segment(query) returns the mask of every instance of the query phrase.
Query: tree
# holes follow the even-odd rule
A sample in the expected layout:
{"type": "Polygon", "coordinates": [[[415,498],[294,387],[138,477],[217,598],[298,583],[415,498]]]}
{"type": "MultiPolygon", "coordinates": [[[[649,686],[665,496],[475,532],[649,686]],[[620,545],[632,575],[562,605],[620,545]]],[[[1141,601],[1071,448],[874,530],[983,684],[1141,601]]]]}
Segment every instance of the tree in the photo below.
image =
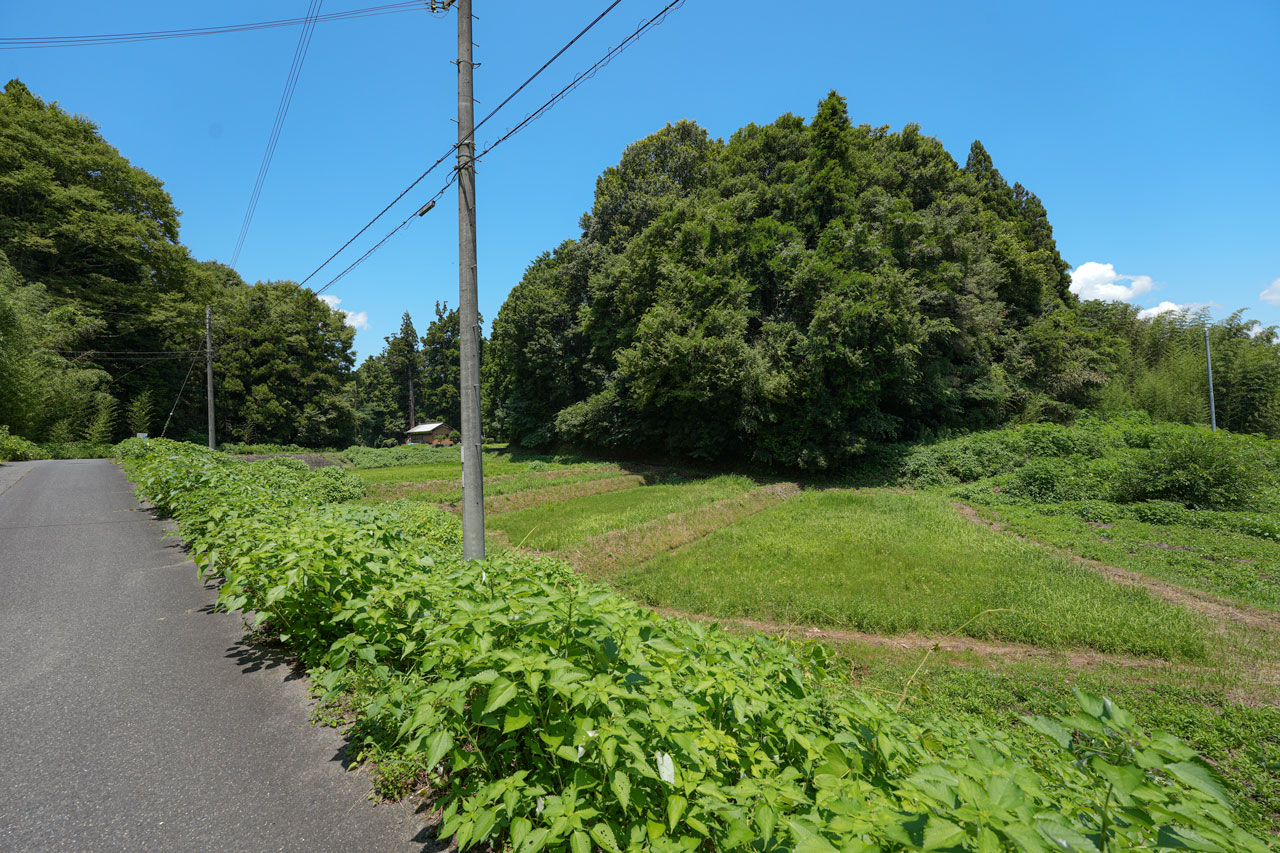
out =
{"type": "Polygon", "coordinates": [[[1091,330],[1080,323],[1042,203],[1021,186],[1010,189],[979,142],[962,170],[939,142],[910,124],[898,132],[851,123],[845,100],[834,91],[821,101],[810,124],[789,114],[766,126],[748,125],[722,143],[688,120],[667,127],[627,147],[618,164],[602,173],[580,235],[532,262],[496,317],[485,371],[489,422],[514,443],[542,447],[555,442],[817,470],[846,464],[875,443],[917,438],[938,430],[980,428],[1020,417],[1067,417],[1094,402],[1109,365],[1091,330]]]}
{"type": "Polygon", "coordinates": [[[386,337],[383,358],[393,380],[393,397],[399,410],[405,414],[406,430],[417,424],[416,390],[421,387],[424,368],[419,347],[419,339],[408,311],[403,314],[400,334],[386,337]]]}
{"type": "Polygon", "coordinates": [[[214,308],[217,321],[214,367],[219,434],[247,443],[293,443],[314,447],[348,445],[355,426],[350,389],[354,333],[340,312],[331,308],[309,291],[290,281],[265,282],[232,292],[214,308]]]}
{"type": "Polygon", "coordinates": [[[131,435],[144,434],[149,434],[155,417],[154,397],[150,389],[146,389],[133,398],[130,402],[127,411],[127,424],[131,435]]]}
{"type": "MultiPolygon", "coordinates": [[[[436,302],[435,316],[421,340],[424,374],[419,409],[433,419],[439,419],[456,428],[461,422],[460,377],[460,322],[458,309],[449,310],[447,303],[436,302]]],[[[482,352],[484,342],[481,336],[482,352]]]]}
{"type": "Polygon", "coordinates": [[[404,416],[396,404],[394,397],[394,383],[384,357],[379,355],[368,357],[356,372],[355,379],[358,384],[358,394],[359,402],[357,412],[360,443],[366,446],[380,446],[388,440],[398,440],[404,433],[404,416]]]}

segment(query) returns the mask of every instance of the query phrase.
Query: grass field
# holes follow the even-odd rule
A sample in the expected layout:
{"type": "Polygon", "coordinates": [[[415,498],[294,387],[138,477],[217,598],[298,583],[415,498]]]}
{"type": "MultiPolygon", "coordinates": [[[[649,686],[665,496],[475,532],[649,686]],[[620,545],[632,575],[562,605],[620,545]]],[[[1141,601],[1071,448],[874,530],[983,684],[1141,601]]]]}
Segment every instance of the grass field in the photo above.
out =
{"type": "Polygon", "coordinates": [[[1048,551],[980,527],[960,517],[942,496],[887,492],[811,491],[711,534],[688,547],[662,555],[620,577],[618,585],[649,603],[695,613],[774,620],[790,624],[842,627],[877,633],[950,633],[1027,643],[1049,648],[1083,647],[1105,652],[1156,656],[1167,659],[1200,660],[1206,655],[1202,621],[1137,589],[1119,589],[1093,572],[1048,551]]]}
{"type": "Polygon", "coordinates": [[[487,527],[504,535],[509,542],[540,551],[560,550],[608,531],[632,526],[740,494],[755,487],[754,480],[739,476],[723,476],[677,484],[666,484],[582,497],[562,503],[548,503],[498,515],[489,520],[487,527]]]}

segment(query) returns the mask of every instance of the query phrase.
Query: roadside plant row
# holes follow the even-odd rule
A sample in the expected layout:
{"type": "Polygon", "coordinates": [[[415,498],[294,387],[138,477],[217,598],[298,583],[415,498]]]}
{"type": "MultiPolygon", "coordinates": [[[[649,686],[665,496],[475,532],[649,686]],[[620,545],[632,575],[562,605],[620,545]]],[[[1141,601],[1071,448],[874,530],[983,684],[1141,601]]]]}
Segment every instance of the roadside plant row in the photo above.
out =
{"type": "Polygon", "coordinates": [[[1023,722],[1045,736],[1030,750],[997,730],[909,720],[880,700],[852,688],[824,646],[727,633],[712,627],[653,614],[604,587],[586,583],[559,560],[514,553],[464,563],[456,518],[418,502],[368,506],[340,502],[340,488],[316,485],[320,476],[279,461],[245,464],[192,445],[150,440],[120,448],[140,495],[175,520],[203,572],[222,579],[221,606],[250,613],[292,649],[330,700],[346,709],[353,743],[389,778],[426,797],[441,809],[440,835],[464,849],[654,851],[1076,850],[1181,849],[1263,851],[1267,846],[1236,826],[1230,800],[1208,764],[1173,736],[1145,731],[1107,699],[1078,692],[1078,709],[1059,718],[1031,717],[1023,722]]]}

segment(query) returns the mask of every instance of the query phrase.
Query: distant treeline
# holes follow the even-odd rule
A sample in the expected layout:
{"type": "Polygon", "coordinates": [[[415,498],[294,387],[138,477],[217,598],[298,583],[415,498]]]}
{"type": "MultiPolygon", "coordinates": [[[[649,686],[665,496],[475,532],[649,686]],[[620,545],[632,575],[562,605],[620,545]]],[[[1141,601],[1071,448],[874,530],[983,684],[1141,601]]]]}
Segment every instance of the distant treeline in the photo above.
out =
{"type": "MultiPolygon", "coordinates": [[[[1140,319],[1132,306],[1076,301],[1042,203],[1019,184],[1008,185],[976,141],[963,168],[913,124],[898,132],[850,124],[842,98],[832,93],[810,123],[790,115],[717,141],[692,122],[678,122],[628,147],[618,165],[601,175],[580,236],[535,259],[500,311],[483,351],[486,436],[532,447],[561,445],[815,470],[842,466],[876,444],[1023,421],[1070,421],[1077,412],[1143,410],[1164,421],[1207,423],[1202,330],[1210,325],[1220,426],[1280,435],[1280,361],[1274,333],[1236,315],[1214,324],[1206,314],[1140,319]]],[[[225,264],[196,260],[179,239],[179,214],[160,180],[133,166],[85,119],[37,97],[15,79],[0,93],[0,427],[38,443],[104,445],[137,432],[204,441],[204,310],[212,305],[218,435],[227,441],[320,447],[393,443],[415,419],[460,425],[458,311],[440,303],[423,335],[406,312],[400,330],[357,369],[344,314],[293,281],[247,283],[225,264]]]]}
{"type": "MultiPolygon", "coordinates": [[[[809,124],[789,114],[766,126],[747,125],[722,143],[690,121],[678,122],[626,148],[620,163],[598,177],[592,211],[583,217],[580,236],[535,259],[496,317],[486,367],[490,422],[513,443],[539,447],[558,443],[814,470],[842,466],[874,445],[1023,421],[1068,421],[1081,411],[1143,410],[1158,418],[1198,424],[1209,419],[1202,343],[1207,316],[1169,315],[1141,321],[1133,306],[1077,301],[1042,202],[1019,184],[1008,185],[979,141],[963,167],[914,124],[899,131],[850,124],[843,98],[832,92],[809,124]]],[[[1211,326],[1220,426],[1275,435],[1280,429],[1280,359],[1274,330],[1249,325],[1238,314],[1211,326]]]]}

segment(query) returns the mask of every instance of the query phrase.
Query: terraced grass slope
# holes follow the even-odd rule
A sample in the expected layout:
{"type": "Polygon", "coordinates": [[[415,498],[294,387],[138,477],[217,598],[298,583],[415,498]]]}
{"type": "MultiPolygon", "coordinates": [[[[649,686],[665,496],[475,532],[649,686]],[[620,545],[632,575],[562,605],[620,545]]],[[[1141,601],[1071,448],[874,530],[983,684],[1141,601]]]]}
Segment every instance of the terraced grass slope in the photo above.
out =
{"type": "Polygon", "coordinates": [[[616,584],[650,604],[717,616],[773,619],[792,624],[836,626],[878,633],[950,633],[1027,643],[1049,648],[1084,647],[1104,652],[1152,656],[1172,660],[1202,660],[1207,653],[1202,619],[1138,590],[1121,588],[1086,568],[1044,549],[978,526],[960,517],[942,496],[881,491],[824,491],[806,493],[717,531],[681,549],[661,555],[621,576],[616,584]]]}

